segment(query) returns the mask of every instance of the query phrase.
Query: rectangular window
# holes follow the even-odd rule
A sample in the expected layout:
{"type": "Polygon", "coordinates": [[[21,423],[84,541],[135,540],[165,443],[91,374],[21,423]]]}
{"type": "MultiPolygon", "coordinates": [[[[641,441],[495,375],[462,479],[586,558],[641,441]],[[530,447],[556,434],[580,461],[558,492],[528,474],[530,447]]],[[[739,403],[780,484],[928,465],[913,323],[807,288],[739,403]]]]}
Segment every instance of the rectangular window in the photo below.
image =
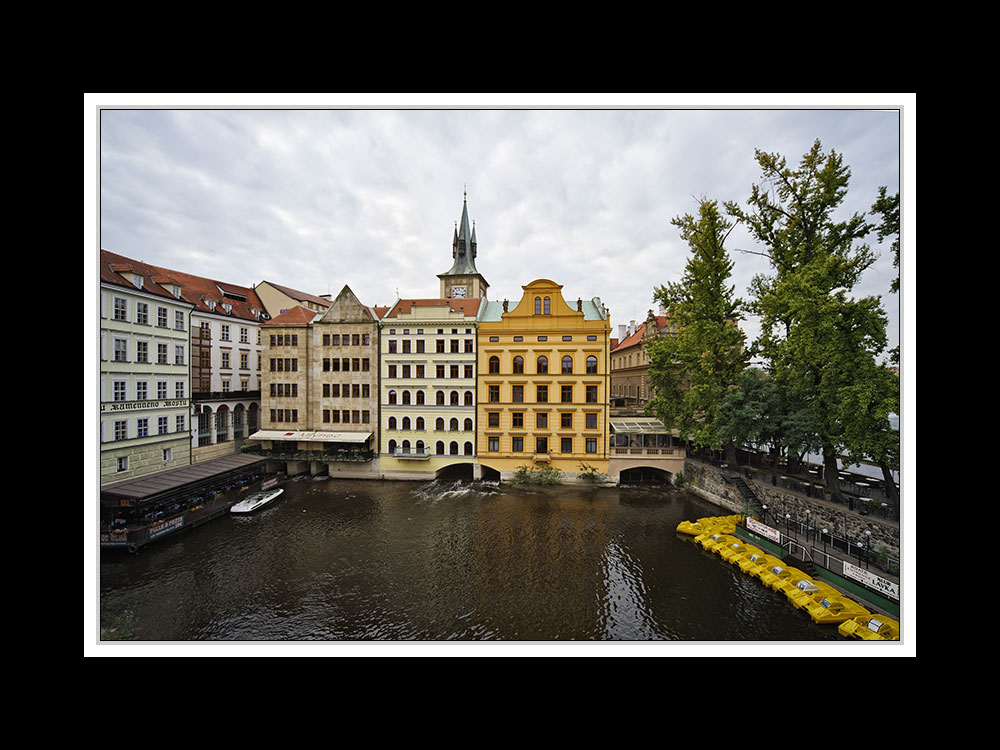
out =
{"type": "Polygon", "coordinates": [[[488,436],[488,450],[493,452],[499,451],[499,436],[488,436]]]}
{"type": "Polygon", "coordinates": [[[571,437],[561,437],[561,453],[572,453],[572,442],[573,442],[571,437]]]}
{"type": "Polygon", "coordinates": [[[566,403],[572,403],[573,399],[573,385],[563,385],[561,388],[561,402],[566,403]]]}
{"type": "Polygon", "coordinates": [[[536,437],[536,441],[535,452],[539,454],[544,454],[548,452],[547,441],[547,437],[536,437]]]}
{"type": "Polygon", "coordinates": [[[113,319],[120,321],[127,321],[127,300],[123,298],[115,297],[113,303],[114,310],[113,311],[113,319]]]}
{"type": "Polygon", "coordinates": [[[573,415],[572,413],[562,413],[560,416],[560,425],[562,429],[572,429],[573,415]]]}
{"type": "Polygon", "coordinates": [[[597,414],[592,412],[585,414],[585,423],[586,429],[597,429],[597,414]]]}
{"type": "Polygon", "coordinates": [[[547,422],[547,413],[536,413],[536,428],[541,429],[545,429],[548,427],[547,422]]]}
{"type": "Polygon", "coordinates": [[[522,452],[524,448],[523,447],[523,437],[519,436],[515,436],[511,438],[511,448],[513,452],[522,452]]]}
{"type": "Polygon", "coordinates": [[[524,412],[511,412],[511,428],[523,428],[523,424],[524,412]]]}
{"type": "Polygon", "coordinates": [[[597,453],[597,438],[589,437],[586,440],[586,453],[597,453]]]}
{"type": "Polygon", "coordinates": [[[520,403],[524,401],[524,385],[513,385],[512,388],[512,401],[516,403],[520,403]]]}
{"type": "Polygon", "coordinates": [[[500,428],[500,416],[499,412],[488,412],[488,426],[492,428],[500,428]]]}
{"type": "Polygon", "coordinates": [[[500,385],[490,385],[488,391],[489,396],[488,398],[489,402],[494,403],[498,403],[500,400],[500,385]]]}
{"type": "Polygon", "coordinates": [[[546,403],[548,400],[548,387],[544,385],[538,385],[537,388],[537,394],[536,401],[539,403],[546,403]]]}
{"type": "Polygon", "coordinates": [[[587,385],[586,388],[586,403],[598,403],[598,385],[587,385]]]}

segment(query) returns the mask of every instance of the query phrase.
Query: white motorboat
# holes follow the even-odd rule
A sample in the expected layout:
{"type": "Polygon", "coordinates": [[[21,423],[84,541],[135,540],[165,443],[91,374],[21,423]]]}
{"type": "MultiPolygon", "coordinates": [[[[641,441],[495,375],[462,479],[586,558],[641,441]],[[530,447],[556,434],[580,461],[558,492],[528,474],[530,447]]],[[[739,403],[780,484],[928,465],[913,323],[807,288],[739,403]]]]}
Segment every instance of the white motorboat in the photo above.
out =
{"type": "Polygon", "coordinates": [[[253,494],[231,507],[231,513],[244,514],[253,512],[268,504],[284,492],[282,488],[277,488],[253,494]]]}

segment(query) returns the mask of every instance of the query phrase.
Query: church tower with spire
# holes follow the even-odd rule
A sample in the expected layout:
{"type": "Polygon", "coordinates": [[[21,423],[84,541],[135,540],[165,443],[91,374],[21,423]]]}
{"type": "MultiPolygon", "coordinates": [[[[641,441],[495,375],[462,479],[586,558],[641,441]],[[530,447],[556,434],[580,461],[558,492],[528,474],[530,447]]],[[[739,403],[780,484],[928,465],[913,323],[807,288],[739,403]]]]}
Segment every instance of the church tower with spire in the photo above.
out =
{"type": "Polygon", "coordinates": [[[452,251],[453,261],[452,267],[446,272],[438,275],[440,282],[440,297],[445,298],[463,298],[486,297],[486,291],[489,285],[476,268],[477,243],[474,224],[470,230],[467,206],[467,194],[463,193],[463,206],[460,226],[456,225],[453,237],[453,247],[452,251]]]}

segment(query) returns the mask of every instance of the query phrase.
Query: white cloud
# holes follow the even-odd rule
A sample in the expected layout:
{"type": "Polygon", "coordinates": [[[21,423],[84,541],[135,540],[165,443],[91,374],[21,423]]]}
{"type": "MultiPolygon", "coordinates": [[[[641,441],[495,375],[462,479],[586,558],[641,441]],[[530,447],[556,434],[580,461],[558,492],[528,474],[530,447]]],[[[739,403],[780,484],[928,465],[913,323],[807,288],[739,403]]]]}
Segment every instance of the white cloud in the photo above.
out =
{"type": "MultiPolygon", "coordinates": [[[[653,287],[679,278],[688,253],[670,219],[697,210],[697,198],[744,202],[759,174],[753,149],[781,152],[794,165],[816,139],[843,154],[853,174],[849,210],[868,211],[880,184],[899,190],[899,119],[893,111],[809,110],[520,110],[386,110],[108,109],[100,114],[100,242],[108,250],[166,267],[246,285],[268,280],[315,293],[338,292],[346,282],[369,304],[389,304],[396,296],[432,296],[437,294],[437,274],[450,267],[452,229],[461,216],[463,192],[467,185],[470,217],[476,223],[479,269],[491,284],[490,298],[519,298],[522,284],[543,276],[562,284],[568,298],[599,296],[610,308],[615,326],[651,309],[653,287]]],[[[752,248],[745,233],[735,232],[731,244],[737,293],[743,297],[752,275],[767,269],[758,257],[734,251],[752,248]]],[[[894,305],[887,283],[895,274],[887,251],[864,286],[894,305]]]]}

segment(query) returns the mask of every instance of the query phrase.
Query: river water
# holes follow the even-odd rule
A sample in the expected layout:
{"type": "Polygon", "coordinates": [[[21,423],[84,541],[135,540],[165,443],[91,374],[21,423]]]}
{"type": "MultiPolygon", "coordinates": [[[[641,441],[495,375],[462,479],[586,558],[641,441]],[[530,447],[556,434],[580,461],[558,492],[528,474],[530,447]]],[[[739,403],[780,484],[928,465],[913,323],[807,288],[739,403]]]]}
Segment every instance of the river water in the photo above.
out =
{"type": "Polygon", "coordinates": [[[99,615],[102,630],[130,611],[132,640],[149,642],[208,641],[245,642],[330,641],[590,641],[789,642],[842,640],[833,626],[818,626],[785,599],[674,530],[680,521],[728,513],[695,496],[669,487],[597,488],[561,487],[528,489],[460,482],[315,481],[308,478],[283,484],[285,492],[271,505],[249,516],[226,516],[144,547],[136,555],[119,550],[102,551],[99,564],[99,615]]]}

